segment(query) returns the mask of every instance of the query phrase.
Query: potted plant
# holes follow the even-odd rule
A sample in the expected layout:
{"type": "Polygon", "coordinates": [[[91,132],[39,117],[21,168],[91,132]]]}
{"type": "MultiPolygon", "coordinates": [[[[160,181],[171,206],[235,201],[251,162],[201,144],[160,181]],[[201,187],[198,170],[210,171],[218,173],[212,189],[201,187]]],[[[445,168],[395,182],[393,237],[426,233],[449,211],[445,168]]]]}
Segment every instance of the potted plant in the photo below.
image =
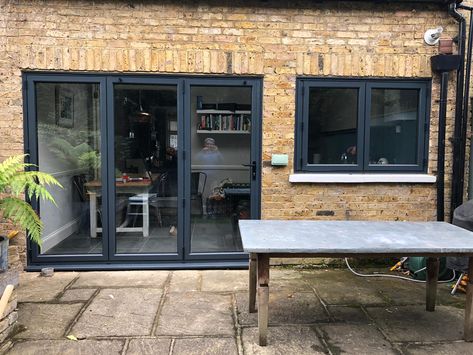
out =
{"type": "MultiPolygon", "coordinates": [[[[30,200],[37,199],[50,202],[55,204],[54,198],[46,188],[49,186],[57,186],[62,188],[61,184],[53,177],[47,173],[36,171],[26,171],[26,168],[34,167],[34,164],[24,163],[25,155],[16,155],[8,158],[0,164],[0,213],[4,219],[8,219],[21,229],[26,229],[29,237],[36,244],[41,245],[41,234],[43,225],[38,215],[31,205],[23,199],[23,193],[30,200]]],[[[2,262],[0,268],[5,271],[8,267],[7,255],[3,250],[8,249],[8,237],[2,236],[2,262]]]]}

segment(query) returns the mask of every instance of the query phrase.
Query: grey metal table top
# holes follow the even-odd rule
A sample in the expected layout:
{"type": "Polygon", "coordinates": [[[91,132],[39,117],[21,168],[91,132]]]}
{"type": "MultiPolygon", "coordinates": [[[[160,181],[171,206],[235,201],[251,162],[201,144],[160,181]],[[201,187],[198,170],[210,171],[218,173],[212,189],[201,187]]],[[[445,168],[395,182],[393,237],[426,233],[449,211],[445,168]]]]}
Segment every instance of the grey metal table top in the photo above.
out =
{"type": "Polygon", "coordinates": [[[443,222],[389,222],[367,221],[332,221],[272,220],[240,220],[239,224],[241,237],[244,251],[252,253],[293,253],[328,254],[395,254],[399,255],[420,254],[469,254],[473,256],[473,233],[462,228],[443,222]]]}

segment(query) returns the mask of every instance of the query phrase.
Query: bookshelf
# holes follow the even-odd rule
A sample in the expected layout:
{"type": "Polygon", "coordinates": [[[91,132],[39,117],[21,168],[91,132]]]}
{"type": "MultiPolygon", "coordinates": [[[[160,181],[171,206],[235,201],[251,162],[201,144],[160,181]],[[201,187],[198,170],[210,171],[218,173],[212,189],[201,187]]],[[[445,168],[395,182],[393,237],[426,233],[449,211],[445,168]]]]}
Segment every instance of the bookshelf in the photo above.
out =
{"type": "Polygon", "coordinates": [[[250,134],[251,128],[251,111],[247,110],[238,110],[232,111],[228,110],[206,109],[200,109],[196,111],[197,129],[197,133],[214,134],[250,134]]]}
{"type": "Polygon", "coordinates": [[[197,133],[200,134],[250,134],[250,132],[249,131],[239,130],[197,130],[197,133]]]}

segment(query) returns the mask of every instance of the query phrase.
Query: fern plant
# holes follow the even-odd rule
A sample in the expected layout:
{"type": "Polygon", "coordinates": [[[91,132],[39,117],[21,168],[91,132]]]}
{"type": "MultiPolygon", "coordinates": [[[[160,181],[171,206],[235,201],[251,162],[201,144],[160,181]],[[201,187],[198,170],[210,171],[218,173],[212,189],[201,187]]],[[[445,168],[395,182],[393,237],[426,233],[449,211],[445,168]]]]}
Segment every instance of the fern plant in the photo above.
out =
{"type": "Polygon", "coordinates": [[[3,218],[11,220],[17,226],[27,230],[31,240],[41,246],[41,234],[43,225],[39,217],[30,204],[25,201],[22,197],[23,193],[31,200],[36,199],[50,202],[56,205],[54,198],[46,188],[49,186],[57,186],[62,188],[61,184],[53,177],[47,173],[36,171],[26,171],[26,168],[34,166],[34,164],[24,163],[25,155],[16,155],[8,158],[0,164],[0,210],[3,214],[3,218]]]}

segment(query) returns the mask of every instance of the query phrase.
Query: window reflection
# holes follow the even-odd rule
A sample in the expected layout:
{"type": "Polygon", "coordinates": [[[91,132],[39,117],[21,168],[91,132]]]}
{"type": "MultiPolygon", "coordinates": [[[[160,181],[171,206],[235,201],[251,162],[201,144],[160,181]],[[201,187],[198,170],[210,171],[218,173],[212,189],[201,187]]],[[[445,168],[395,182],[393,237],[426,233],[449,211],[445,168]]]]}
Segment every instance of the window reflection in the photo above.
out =
{"type": "Polygon", "coordinates": [[[177,92],[175,86],[119,84],[114,87],[115,109],[115,193],[116,253],[177,253],[177,218],[177,171],[178,167],[177,156],[178,129],[177,122],[177,92]]]}
{"type": "Polygon", "coordinates": [[[371,89],[371,96],[370,134],[369,163],[378,165],[397,164],[415,164],[417,160],[418,132],[418,116],[419,94],[418,90],[404,89],[371,89]]]}
{"type": "Polygon", "coordinates": [[[191,90],[191,115],[192,119],[191,138],[191,252],[195,253],[214,252],[233,252],[242,251],[241,239],[237,225],[239,219],[250,218],[250,172],[248,166],[250,162],[251,140],[251,88],[245,87],[227,87],[193,86],[191,90]]]}
{"type": "Polygon", "coordinates": [[[309,164],[357,164],[357,151],[356,147],[357,137],[358,101],[358,89],[344,88],[311,88],[309,96],[308,161],[309,164]]]}
{"type": "Polygon", "coordinates": [[[100,227],[101,223],[101,199],[98,195],[95,200],[95,215],[90,214],[90,196],[86,185],[92,182],[101,183],[100,162],[101,155],[100,146],[99,84],[47,83],[39,83],[35,85],[36,95],[36,107],[38,127],[38,149],[39,169],[55,176],[65,189],[53,189],[52,193],[59,208],[49,204],[41,205],[41,217],[44,223],[41,253],[46,254],[67,254],[102,253],[101,235],[91,235],[91,219],[100,227]]]}

